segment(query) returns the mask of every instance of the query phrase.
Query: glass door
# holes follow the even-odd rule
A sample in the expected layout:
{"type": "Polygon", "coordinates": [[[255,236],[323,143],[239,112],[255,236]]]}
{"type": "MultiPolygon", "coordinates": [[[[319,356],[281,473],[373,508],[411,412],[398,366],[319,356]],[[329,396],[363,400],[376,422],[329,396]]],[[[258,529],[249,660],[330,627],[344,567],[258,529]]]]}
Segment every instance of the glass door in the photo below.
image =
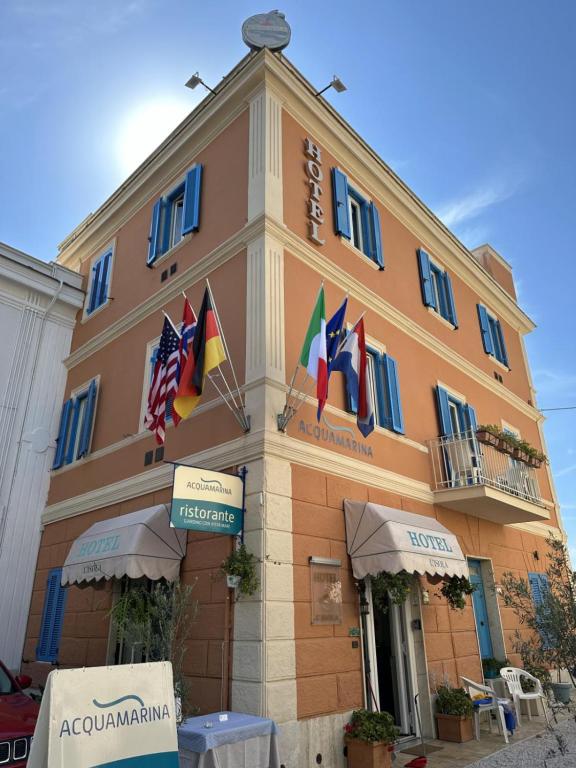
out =
{"type": "Polygon", "coordinates": [[[373,604],[375,658],[377,694],[381,711],[386,711],[392,714],[399,729],[401,737],[408,737],[414,734],[413,700],[414,696],[412,682],[410,650],[407,633],[406,605],[397,605],[388,600],[383,611],[373,604]]]}

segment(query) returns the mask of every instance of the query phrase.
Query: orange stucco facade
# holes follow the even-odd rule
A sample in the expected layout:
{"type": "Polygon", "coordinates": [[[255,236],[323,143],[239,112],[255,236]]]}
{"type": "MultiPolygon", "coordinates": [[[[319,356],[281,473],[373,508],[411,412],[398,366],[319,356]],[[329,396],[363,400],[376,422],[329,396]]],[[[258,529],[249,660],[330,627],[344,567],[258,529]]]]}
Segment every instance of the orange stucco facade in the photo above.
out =
{"type": "MultiPolygon", "coordinates": [[[[341,718],[352,709],[370,703],[366,672],[370,625],[360,621],[358,582],[353,578],[345,531],[344,500],[364,501],[438,520],[457,537],[465,557],[480,561],[487,594],[507,569],[523,575],[545,570],[547,530],[563,533],[548,466],[534,470],[539,492],[537,503],[521,505],[506,488],[493,498],[490,516],[464,498],[462,505],[439,503],[430,453],[440,431],[435,392],[439,385],[473,403],[478,422],[510,425],[535,447],[545,450],[522,337],[533,326],[516,303],[512,274],[502,258],[486,246],[479,255],[468,252],[412,193],[313,90],[291,65],[265,51],[244,60],[140,169],[61,246],[60,260],[83,273],[89,293],[92,263],[103,249],[114,244],[109,302],[92,316],[79,312],[69,360],[65,400],[97,376],[98,396],[89,455],[53,471],[34,588],[23,667],[42,681],[52,665],[35,660],[49,571],[62,566],[74,540],[95,522],[170,501],[171,477],[168,461],[179,461],[221,470],[247,465],[245,541],[259,559],[260,591],[237,602],[220,574],[220,564],[233,547],[230,537],[189,533],[180,580],[193,584],[199,607],[184,664],[194,704],[205,713],[227,707],[269,715],[285,726],[286,765],[302,765],[311,733],[306,724],[319,718],[336,745],[341,739],[341,718]],[[404,423],[403,433],[379,425],[363,439],[346,407],[342,375],[333,374],[323,422],[316,423],[316,400],[309,396],[283,433],[277,426],[320,282],[324,282],[328,316],[348,294],[348,323],[363,315],[369,340],[396,360],[404,423]],[[252,428],[245,434],[210,384],[199,409],[176,429],[169,424],[163,456],[145,459],[158,446],[142,424],[151,343],[160,335],[163,311],[179,322],[183,290],[198,311],[209,278],[252,428]],[[146,263],[152,208],[196,162],[203,165],[200,225],[148,268],[146,263]],[[338,167],[379,210],[385,269],[335,232],[330,169],[338,167]],[[312,624],[310,557],[337,561],[341,567],[342,622],[312,624]],[[449,324],[423,304],[417,255],[421,247],[451,276],[459,327],[449,324]],[[306,139],[321,152],[323,221],[318,225],[322,244],[311,239],[306,139]],[[480,302],[500,319],[509,357],[506,367],[484,352],[476,307],[480,302]]],[[[403,625],[411,640],[409,690],[426,694],[424,725],[432,734],[430,695],[443,676],[481,678],[481,653],[472,599],[462,612],[451,610],[439,592],[437,577],[415,576],[403,625]]],[[[60,666],[105,665],[111,658],[113,638],[109,614],[115,590],[112,580],[93,585],[69,587],[58,659],[60,666]]],[[[514,618],[492,589],[487,599],[493,653],[519,663],[513,647],[514,618]]],[[[343,765],[337,747],[325,765],[343,765]]]]}

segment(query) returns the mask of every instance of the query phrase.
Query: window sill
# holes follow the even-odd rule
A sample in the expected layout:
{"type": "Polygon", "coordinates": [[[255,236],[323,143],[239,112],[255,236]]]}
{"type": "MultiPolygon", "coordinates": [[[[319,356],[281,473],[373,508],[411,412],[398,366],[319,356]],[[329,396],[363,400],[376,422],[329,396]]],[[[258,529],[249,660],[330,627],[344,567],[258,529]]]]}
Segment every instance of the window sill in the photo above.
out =
{"type": "Polygon", "coordinates": [[[374,260],[369,257],[362,251],[355,246],[346,238],[341,235],[339,237],[340,242],[344,245],[350,250],[357,256],[361,257],[370,267],[377,271],[383,271],[380,267],[374,260]]]}
{"type": "Polygon", "coordinates": [[[193,233],[189,233],[186,235],[184,235],[180,241],[158,257],[152,264],[147,266],[151,269],[155,269],[166,261],[177,252],[188,241],[190,237],[193,233]]]}
{"type": "Polygon", "coordinates": [[[84,324],[92,319],[111,304],[111,297],[107,297],[109,298],[101,305],[88,314],[85,309],[82,318],[80,322],[84,324]]]}
{"type": "Polygon", "coordinates": [[[437,320],[447,327],[452,330],[457,330],[457,326],[456,326],[444,317],[438,312],[433,307],[427,306],[427,310],[433,315],[435,316],[437,320]]]}
{"type": "Polygon", "coordinates": [[[503,363],[499,360],[493,355],[492,354],[488,354],[488,356],[491,362],[492,362],[501,369],[506,372],[510,372],[510,367],[503,363]]]}

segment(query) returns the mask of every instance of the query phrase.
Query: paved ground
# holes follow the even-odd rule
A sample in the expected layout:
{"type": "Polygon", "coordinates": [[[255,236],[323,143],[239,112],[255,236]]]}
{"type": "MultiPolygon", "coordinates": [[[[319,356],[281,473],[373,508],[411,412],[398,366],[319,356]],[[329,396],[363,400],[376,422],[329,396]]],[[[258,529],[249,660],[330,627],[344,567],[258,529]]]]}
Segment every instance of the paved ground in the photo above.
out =
{"type": "Polygon", "coordinates": [[[554,726],[554,732],[545,731],[540,735],[523,741],[510,747],[469,765],[469,768],[576,768],[576,722],[571,718],[554,726]]]}
{"type": "MultiPolygon", "coordinates": [[[[495,724],[492,734],[484,722],[482,727],[480,741],[473,740],[463,744],[435,741],[428,743],[441,749],[428,755],[428,768],[576,768],[576,722],[571,714],[568,718],[564,715],[554,727],[568,750],[563,757],[560,753],[557,738],[546,730],[546,723],[543,717],[535,717],[530,721],[524,718],[522,728],[516,730],[508,746],[497,732],[495,724]],[[551,755],[553,749],[557,756],[551,755]]],[[[394,764],[395,768],[403,768],[414,756],[401,753],[394,764]]]]}

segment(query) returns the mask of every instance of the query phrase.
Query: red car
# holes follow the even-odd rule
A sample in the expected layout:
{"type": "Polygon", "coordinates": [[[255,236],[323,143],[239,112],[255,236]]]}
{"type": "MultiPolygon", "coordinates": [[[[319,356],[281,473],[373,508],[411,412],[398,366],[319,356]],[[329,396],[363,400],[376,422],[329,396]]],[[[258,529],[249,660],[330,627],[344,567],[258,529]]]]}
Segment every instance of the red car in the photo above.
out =
{"type": "Polygon", "coordinates": [[[23,689],[29,687],[32,679],[26,675],[21,675],[14,678],[0,660],[0,768],[25,768],[32,738],[40,706],[29,696],[23,693],[23,689]]]}

